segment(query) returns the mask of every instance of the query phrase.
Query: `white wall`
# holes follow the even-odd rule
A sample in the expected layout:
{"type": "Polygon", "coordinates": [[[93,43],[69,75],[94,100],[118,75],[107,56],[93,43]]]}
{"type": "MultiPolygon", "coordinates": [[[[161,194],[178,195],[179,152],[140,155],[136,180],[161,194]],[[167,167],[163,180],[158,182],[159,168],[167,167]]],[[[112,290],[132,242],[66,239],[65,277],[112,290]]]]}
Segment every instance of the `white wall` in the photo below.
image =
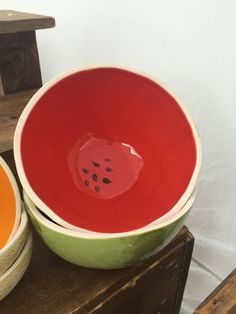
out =
{"type": "Polygon", "coordinates": [[[236,0],[152,0],[70,0],[26,1],[0,0],[0,9],[12,9],[55,16],[57,25],[55,29],[37,31],[37,35],[44,81],[46,81],[57,73],[75,66],[92,63],[112,63],[131,66],[157,76],[179,96],[193,115],[202,138],[204,156],[198,196],[188,224],[196,239],[194,254],[196,261],[192,265],[183,306],[183,313],[190,313],[205,296],[236,266],[236,145],[235,147],[236,128],[236,0]]]}

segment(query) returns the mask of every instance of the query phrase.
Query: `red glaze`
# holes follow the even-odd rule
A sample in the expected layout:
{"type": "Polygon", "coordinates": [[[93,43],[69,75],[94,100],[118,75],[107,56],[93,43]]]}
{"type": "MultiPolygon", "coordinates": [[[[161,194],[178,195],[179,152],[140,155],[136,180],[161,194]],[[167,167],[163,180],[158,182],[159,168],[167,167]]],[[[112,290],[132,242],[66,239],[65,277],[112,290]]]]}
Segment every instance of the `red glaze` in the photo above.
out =
{"type": "Polygon", "coordinates": [[[156,83],[147,78],[124,70],[112,68],[97,68],[76,73],[61,80],[43,95],[32,110],[23,129],[21,147],[22,161],[27,178],[32,188],[45,204],[64,220],[79,227],[99,232],[123,232],[142,227],[167,213],[179,200],[190,182],[196,163],[196,147],[191,128],[184,114],[175,99],[156,83]]]}

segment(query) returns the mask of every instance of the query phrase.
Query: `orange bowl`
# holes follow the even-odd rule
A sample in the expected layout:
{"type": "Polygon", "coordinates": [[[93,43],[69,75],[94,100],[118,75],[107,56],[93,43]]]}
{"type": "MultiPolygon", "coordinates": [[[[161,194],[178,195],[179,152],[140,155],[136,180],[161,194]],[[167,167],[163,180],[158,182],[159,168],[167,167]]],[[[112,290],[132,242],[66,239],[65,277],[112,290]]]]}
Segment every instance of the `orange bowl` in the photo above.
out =
{"type": "Polygon", "coordinates": [[[13,175],[10,169],[4,160],[0,156],[0,251],[14,235],[19,225],[21,212],[21,203],[19,190],[17,184],[13,175]]]}

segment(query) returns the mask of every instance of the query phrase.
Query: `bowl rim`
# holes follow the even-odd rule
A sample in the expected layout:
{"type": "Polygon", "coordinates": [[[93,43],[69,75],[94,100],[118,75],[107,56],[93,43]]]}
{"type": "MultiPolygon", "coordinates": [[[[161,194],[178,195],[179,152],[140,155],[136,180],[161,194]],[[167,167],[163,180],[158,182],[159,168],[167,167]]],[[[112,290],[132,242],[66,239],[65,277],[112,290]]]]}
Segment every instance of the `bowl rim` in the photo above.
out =
{"type": "Polygon", "coordinates": [[[4,248],[15,235],[19,227],[21,216],[21,207],[22,205],[21,198],[18,186],[15,178],[10,168],[4,159],[0,156],[0,165],[4,170],[12,186],[16,204],[15,207],[15,220],[14,225],[12,229],[11,233],[7,241],[0,251],[1,252],[4,248]]]}
{"type": "Polygon", "coordinates": [[[32,234],[31,231],[28,235],[27,239],[23,248],[23,249],[18,257],[6,272],[3,273],[0,277],[0,282],[10,275],[14,269],[18,268],[22,261],[29,251],[31,249],[33,241],[32,238],[32,234]]]}
{"type": "Polygon", "coordinates": [[[121,233],[86,233],[74,230],[68,229],[57,224],[49,220],[44,216],[40,212],[32,201],[26,193],[27,192],[23,191],[23,198],[27,208],[35,218],[38,223],[43,225],[54,232],[68,236],[76,238],[81,238],[89,240],[104,240],[109,239],[130,237],[137,236],[143,234],[149,233],[165,227],[173,223],[185,215],[189,210],[193,204],[196,196],[196,188],[195,188],[189,199],[180,211],[176,215],[172,217],[167,221],[163,222],[156,226],[151,226],[148,230],[142,229],[137,229],[121,233]]]}
{"type": "Polygon", "coordinates": [[[8,251],[18,240],[21,235],[24,231],[27,226],[28,222],[28,218],[26,212],[24,208],[24,205],[22,201],[22,211],[20,223],[18,228],[15,234],[11,240],[0,250],[0,258],[4,256],[5,253],[8,253],[8,251]]]}
{"type": "MultiPolygon", "coordinates": [[[[200,170],[202,159],[202,149],[199,134],[191,116],[182,103],[165,85],[153,76],[141,71],[136,70],[131,67],[126,67],[118,65],[102,64],[98,65],[89,65],[77,67],[61,73],[52,78],[35,93],[24,109],[18,121],[15,131],[13,143],[14,149],[14,156],[17,170],[20,180],[25,191],[36,206],[49,217],[56,222],[64,227],[72,230],[81,231],[81,230],[93,232],[79,227],[68,222],[63,219],[58,215],[40,199],[29,183],[23,167],[23,163],[21,157],[21,141],[24,125],[37,102],[47,91],[61,80],[78,72],[102,68],[110,68],[124,70],[144,77],[154,82],[166,91],[177,103],[184,114],[189,124],[194,138],[196,150],[196,164],[191,178],[185,191],[177,202],[167,213],[146,225],[141,228],[148,230],[159,221],[159,219],[163,220],[174,214],[180,210],[188,200],[196,185],[200,170]]],[[[131,231],[138,230],[135,229],[131,231]]]]}

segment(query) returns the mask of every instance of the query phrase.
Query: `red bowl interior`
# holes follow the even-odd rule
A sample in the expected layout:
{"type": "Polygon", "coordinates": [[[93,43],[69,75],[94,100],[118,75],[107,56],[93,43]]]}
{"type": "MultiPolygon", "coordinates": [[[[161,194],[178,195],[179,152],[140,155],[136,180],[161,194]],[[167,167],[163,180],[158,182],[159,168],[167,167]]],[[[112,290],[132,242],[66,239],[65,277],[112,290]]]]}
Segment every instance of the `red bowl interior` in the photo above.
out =
{"type": "Polygon", "coordinates": [[[185,115],[175,99],[168,92],[153,81],[145,77],[125,70],[113,68],[97,68],[78,72],[62,79],[45,92],[35,104],[27,119],[23,129],[21,140],[21,156],[25,174],[32,189],[38,196],[54,213],[67,222],[76,226],[98,232],[123,232],[142,227],[170,211],[186,191],[193,174],[196,163],[196,145],[192,130],[185,115]]]}

